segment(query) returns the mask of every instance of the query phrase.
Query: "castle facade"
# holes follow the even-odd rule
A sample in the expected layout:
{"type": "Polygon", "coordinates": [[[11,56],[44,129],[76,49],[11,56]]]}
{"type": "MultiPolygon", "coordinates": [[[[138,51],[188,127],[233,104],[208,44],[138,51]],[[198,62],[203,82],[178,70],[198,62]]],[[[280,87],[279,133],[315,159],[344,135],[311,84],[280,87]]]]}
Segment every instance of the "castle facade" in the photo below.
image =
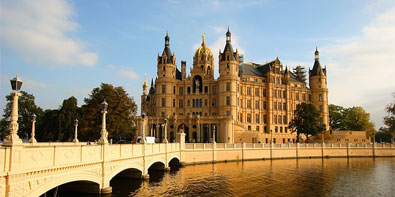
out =
{"type": "Polygon", "coordinates": [[[214,78],[214,59],[212,51],[206,45],[204,35],[200,46],[194,54],[192,67],[189,74],[186,70],[186,61],[181,61],[181,70],[177,67],[175,54],[170,51],[170,38],[167,33],[165,40],[165,45],[162,55],[158,55],[157,62],[157,79],[151,81],[151,87],[144,81],[141,99],[141,113],[147,115],[143,124],[146,136],[154,136],[161,142],[166,137],[169,142],[173,142],[177,132],[186,132],[186,142],[196,142],[205,143],[214,141],[222,143],[253,142],[269,143],[272,138],[274,143],[287,143],[296,141],[296,133],[291,133],[287,126],[294,116],[294,111],[299,103],[305,102],[314,104],[321,113],[320,118],[320,124],[329,125],[328,96],[326,68],[321,67],[319,59],[319,53],[316,48],[313,69],[308,72],[308,85],[300,67],[294,72],[284,67],[278,58],[264,64],[258,64],[250,62],[244,62],[242,56],[238,51],[233,49],[231,39],[231,31],[226,31],[226,42],[223,51],[219,50],[219,78],[214,78]]]}

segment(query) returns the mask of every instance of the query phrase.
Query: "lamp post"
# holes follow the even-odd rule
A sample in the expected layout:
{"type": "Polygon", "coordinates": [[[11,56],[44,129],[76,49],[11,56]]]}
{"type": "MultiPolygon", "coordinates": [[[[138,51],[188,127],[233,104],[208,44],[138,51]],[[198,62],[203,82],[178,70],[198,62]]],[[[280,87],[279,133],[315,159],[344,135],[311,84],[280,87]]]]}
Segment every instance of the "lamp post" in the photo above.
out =
{"type": "Polygon", "coordinates": [[[212,130],[213,134],[213,143],[215,144],[216,143],[215,138],[216,134],[215,136],[215,126],[213,124],[213,132],[212,130]]]}
{"type": "Polygon", "coordinates": [[[273,138],[272,129],[270,130],[271,138],[271,146],[273,143],[273,138]]]}
{"type": "Polygon", "coordinates": [[[142,120],[142,141],[141,139],[142,144],[145,144],[146,143],[145,136],[145,115],[146,117],[145,113],[143,113],[141,114],[142,120]]]}
{"type": "Polygon", "coordinates": [[[102,104],[101,103],[102,107],[102,122],[101,137],[98,142],[98,144],[108,144],[108,133],[106,129],[106,116],[108,105],[108,103],[104,100],[102,104]]]}
{"type": "Polygon", "coordinates": [[[18,122],[18,97],[22,95],[19,93],[19,89],[20,90],[23,83],[23,82],[17,75],[16,77],[10,80],[11,86],[14,91],[10,94],[13,98],[12,108],[11,115],[11,121],[9,127],[9,134],[4,140],[3,145],[11,145],[22,144],[22,140],[19,137],[17,133],[19,126],[17,120],[18,122]]]}
{"type": "Polygon", "coordinates": [[[75,129],[74,139],[73,142],[78,143],[79,142],[78,137],[78,132],[77,134],[78,128],[78,121],[79,123],[78,119],[75,119],[75,125],[74,123],[75,129]]]}
{"type": "Polygon", "coordinates": [[[165,118],[164,119],[164,138],[163,143],[168,143],[167,136],[167,119],[168,121],[167,117],[165,118]]]}
{"type": "Polygon", "coordinates": [[[30,143],[37,143],[37,140],[35,138],[35,127],[36,117],[37,117],[34,113],[32,116],[32,125],[31,138],[29,140],[30,143]]]}

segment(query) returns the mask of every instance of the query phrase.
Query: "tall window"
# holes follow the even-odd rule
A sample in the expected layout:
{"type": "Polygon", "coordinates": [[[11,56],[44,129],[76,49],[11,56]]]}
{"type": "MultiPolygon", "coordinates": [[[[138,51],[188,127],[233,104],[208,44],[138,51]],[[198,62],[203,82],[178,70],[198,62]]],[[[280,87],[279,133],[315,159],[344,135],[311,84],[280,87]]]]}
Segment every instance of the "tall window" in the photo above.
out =
{"type": "Polygon", "coordinates": [[[287,124],[287,120],[286,116],[283,116],[283,123],[286,124],[287,124]]]}
{"type": "Polygon", "coordinates": [[[196,105],[195,100],[196,99],[192,99],[192,106],[194,109],[196,105]]]}
{"type": "Polygon", "coordinates": [[[188,98],[187,102],[187,106],[190,106],[190,100],[188,98]]]}
{"type": "Polygon", "coordinates": [[[173,100],[173,107],[175,107],[176,106],[176,102],[174,98],[173,100]]]}
{"type": "Polygon", "coordinates": [[[265,109],[267,109],[267,104],[265,100],[263,103],[263,109],[267,110],[265,109]]]}
{"type": "Polygon", "coordinates": [[[279,114],[278,116],[278,123],[281,124],[282,124],[282,118],[279,114]]]}
{"type": "Polygon", "coordinates": [[[274,123],[277,124],[277,117],[278,116],[274,115],[274,123]]]}
{"type": "Polygon", "coordinates": [[[212,86],[212,94],[216,94],[217,93],[216,89],[217,91],[216,86],[212,86]]]}
{"type": "Polygon", "coordinates": [[[204,90],[206,94],[207,92],[208,94],[208,86],[205,86],[204,90]]]}
{"type": "Polygon", "coordinates": [[[162,98],[161,101],[162,107],[165,107],[165,98],[162,98]]]}
{"type": "Polygon", "coordinates": [[[229,92],[231,91],[231,87],[230,83],[226,83],[226,91],[229,92]]]}
{"type": "Polygon", "coordinates": [[[278,90],[278,97],[281,98],[281,90],[278,90]]]}
{"type": "Polygon", "coordinates": [[[249,87],[247,87],[247,95],[250,96],[251,96],[251,88],[249,87]]]}
{"type": "Polygon", "coordinates": [[[310,93],[308,96],[309,101],[312,101],[312,98],[310,93]]]}
{"type": "Polygon", "coordinates": [[[259,96],[259,89],[257,88],[255,88],[255,96],[259,96]]]}
{"type": "Polygon", "coordinates": [[[277,109],[277,102],[273,102],[273,107],[276,111],[277,109]]]}
{"type": "Polygon", "coordinates": [[[287,106],[285,102],[283,104],[283,110],[287,110],[287,106]]]}
{"type": "Polygon", "coordinates": [[[286,91],[283,91],[283,98],[286,98],[286,91]]]}
{"type": "Polygon", "coordinates": [[[296,93],[296,100],[299,100],[299,93],[296,93]]]}
{"type": "Polygon", "coordinates": [[[319,101],[323,101],[323,97],[322,94],[319,94],[319,101]]]}
{"type": "Polygon", "coordinates": [[[229,106],[230,104],[230,96],[226,96],[226,105],[229,106]]]}
{"type": "Polygon", "coordinates": [[[162,93],[166,93],[166,86],[164,85],[162,85],[162,93]]]}
{"type": "Polygon", "coordinates": [[[263,89],[263,95],[262,93],[263,97],[266,97],[266,89],[263,89]]]}
{"type": "Polygon", "coordinates": [[[183,100],[179,100],[179,108],[183,108],[183,100]]]}
{"type": "Polygon", "coordinates": [[[251,114],[249,113],[247,113],[247,122],[250,123],[251,123],[251,114]]]}
{"type": "Polygon", "coordinates": [[[201,109],[202,105],[202,99],[199,99],[199,104],[200,104],[199,106],[201,109]]]}
{"type": "Polygon", "coordinates": [[[280,102],[278,102],[278,110],[282,110],[282,103],[280,102]]]}
{"type": "Polygon", "coordinates": [[[183,87],[180,87],[179,90],[179,95],[183,95],[183,87]]]}
{"type": "Polygon", "coordinates": [[[255,102],[255,109],[259,109],[259,101],[257,99],[255,102]]]}
{"type": "Polygon", "coordinates": [[[251,100],[247,100],[247,108],[250,109],[251,107],[251,100]]]}
{"type": "Polygon", "coordinates": [[[259,123],[260,118],[258,113],[257,115],[256,113],[256,119],[255,123],[259,123]]]}
{"type": "Polygon", "coordinates": [[[216,107],[216,99],[212,99],[212,107],[216,107]]]}
{"type": "Polygon", "coordinates": [[[267,115],[264,115],[263,118],[263,123],[267,123],[267,115]]]}
{"type": "Polygon", "coordinates": [[[176,88],[177,87],[173,86],[173,94],[176,94],[176,88]]]}
{"type": "Polygon", "coordinates": [[[277,98],[277,91],[275,90],[273,90],[273,97],[276,98],[277,98]]]}
{"type": "Polygon", "coordinates": [[[189,87],[187,87],[187,93],[190,94],[191,92],[191,88],[189,87]]]}
{"type": "Polygon", "coordinates": [[[205,100],[205,106],[209,105],[208,104],[208,100],[206,98],[205,100]]]}
{"type": "Polygon", "coordinates": [[[303,94],[302,96],[302,100],[305,101],[306,101],[306,94],[303,94]]]}
{"type": "Polygon", "coordinates": [[[319,110],[322,114],[323,110],[323,106],[321,104],[319,107],[319,110]]]}

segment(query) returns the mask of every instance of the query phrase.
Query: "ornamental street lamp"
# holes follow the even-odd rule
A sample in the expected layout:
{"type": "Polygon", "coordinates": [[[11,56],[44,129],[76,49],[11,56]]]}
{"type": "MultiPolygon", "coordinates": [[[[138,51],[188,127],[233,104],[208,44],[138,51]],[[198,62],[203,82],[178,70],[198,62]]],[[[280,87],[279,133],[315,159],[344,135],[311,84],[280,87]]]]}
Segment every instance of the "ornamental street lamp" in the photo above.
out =
{"type": "Polygon", "coordinates": [[[106,116],[108,105],[108,103],[104,100],[102,104],[101,103],[102,107],[102,122],[101,137],[98,142],[98,144],[108,144],[108,133],[106,129],[106,116]]]}
{"type": "Polygon", "coordinates": [[[30,143],[37,143],[37,140],[35,138],[35,127],[36,117],[37,117],[34,113],[32,116],[32,125],[31,138],[29,140],[30,143]]]}
{"type": "Polygon", "coordinates": [[[142,131],[141,129],[142,133],[142,139],[141,140],[142,144],[145,144],[146,143],[145,136],[145,120],[146,114],[144,113],[141,114],[142,120],[142,131]]]}
{"type": "Polygon", "coordinates": [[[216,143],[215,138],[216,134],[215,136],[215,126],[213,124],[213,132],[212,130],[213,134],[213,143],[215,144],[216,143]]]}
{"type": "Polygon", "coordinates": [[[19,126],[17,120],[18,122],[18,97],[22,95],[19,92],[20,88],[21,89],[23,82],[17,75],[16,77],[10,80],[11,85],[13,92],[10,94],[13,98],[12,108],[11,115],[11,121],[9,127],[9,134],[4,140],[3,145],[11,145],[22,144],[22,140],[19,137],[17,133],[19,126]]]}
{"type": "Polygon", "coordinates": [[[164,138],[163,143],[168,143],[167,136],[167,119],[168,121],[167,117],[165,118],[164,119],[164,138]]]}
{"type": "Polygon", "coordinates": [[[73,142],[78,143],[79,142],[78,137],[78,121],[79,123],[78,119],[75,119],[75,125],[74,123],[75,129],[74,139],[73,142]]]}

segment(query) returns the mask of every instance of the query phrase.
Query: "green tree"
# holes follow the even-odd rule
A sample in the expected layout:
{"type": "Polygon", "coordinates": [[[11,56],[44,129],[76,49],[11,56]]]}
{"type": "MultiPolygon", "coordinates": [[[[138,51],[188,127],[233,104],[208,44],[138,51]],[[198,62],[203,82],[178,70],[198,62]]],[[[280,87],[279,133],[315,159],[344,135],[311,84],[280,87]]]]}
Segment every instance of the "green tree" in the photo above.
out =
{"type": "Polygon", "coordinates": [[[58,110],[46,110],[45,109],[43,117],[42,115],[42,121],[39,121],[37,125],[36,132],[36,137],[37,141],[47,142],[50,141],[56,141],[59,139],[58,124],[59,126],[58,110]]]}
{"type": "Polygon", "coordinates": [[[335,104],[331,104],[327,107],[329,107],[329,121],[330,127],[334,130],[345,130],[345,121],[344,123],[345,115],[345,108],[341,106],[333,105],[335,104]]]}
{"type": "Polygon", "coordinates": [[[137,107],[132,97],[129,97],[128,95],[122,87],[114,87],[109,84],[102,83],[100,87],[93,89],[88,98],[85,98],[85,105],[82,106],[82,116],[80,128],[81,140],[93,141],[100,139],[101,123],[102,121],[101,104],[105,99],[108,105],[106,124],[107,131],[109,132],[109,138],[118,139],[124,135],[132,135],[135,130],[135,118],[137,107]]]}
{"type": "Polygon", "coordinates": [[[294,118],[290,123],[289,126],[292,132],[297,132],[297,142],[299,142],[299,135],[303,133],[306,137],[306,142],[308,142],[309,137],[325,131],[325,125],[320,125],[319,119],[320,113],[315,107],[313,104],[307,103],[302,103],[297,105],[294,118]]]}
{"type": "MultiPolygon", "coordinates": [[[[35,104],[35,97],[31,94],[24,91],[20,91],[21,95],[18,100],[18,122],[19,126],[18,133],[19,137],[23,139],[27,139],[30,137],[32,126],[32,117],[35,113],[37,117],[36,120],[37,122],[41,121],[41,118],[43,114],[43,110],[35,104]]],[[[0,136],[2,139],[9,134],[8,126],[10,122],[10,118],[11,114],[13,97],[11,95],[7,95],[6,98],[7,102],[6,106],[4,110],[3,118],[0,122],[0,136]]]]}
{"type": "Polygon", "coordinates": [[[59,111],[58,119],[59,129],[59,133],[58,140],[63,141],[71,141],[74,139],[75,119],[80,119],[81,115],[81,111],[79,107],[77,105],[77,99],[73,96],[63,101],[62,105],[59,111]]]}
{"type": "Polygon", "coordinates": [[[384,123],[387,127],[388,125],[388,131],[395,133],[395,91],[393,94],[394,101],[386,106],[386,112],[389,114],[385,117],[384,118],[384,123]]]}

